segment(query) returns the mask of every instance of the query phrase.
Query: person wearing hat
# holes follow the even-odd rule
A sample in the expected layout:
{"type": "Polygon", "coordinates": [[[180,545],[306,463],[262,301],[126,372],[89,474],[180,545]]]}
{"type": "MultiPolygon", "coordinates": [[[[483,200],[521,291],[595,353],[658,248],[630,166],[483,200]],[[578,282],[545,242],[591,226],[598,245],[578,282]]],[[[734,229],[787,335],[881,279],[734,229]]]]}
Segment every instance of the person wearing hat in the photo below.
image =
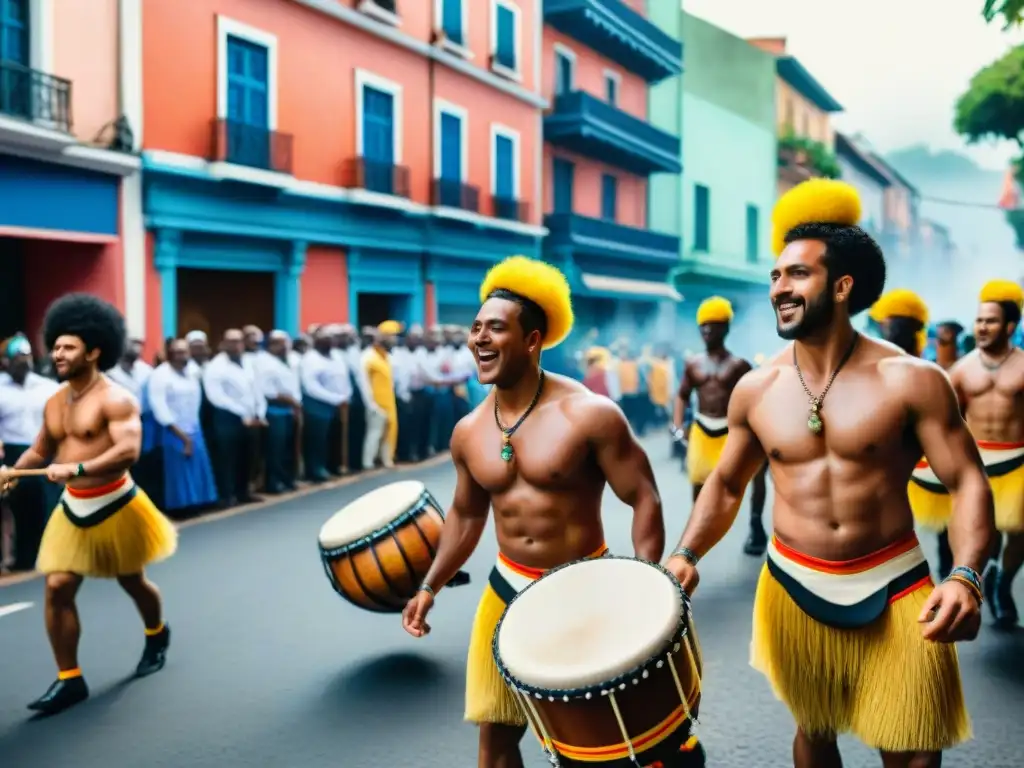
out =
{"type": "Polygon", "coordinates": [[[986,597],[997,628],[1010,630],[1017,626],[1020,617],[1012,593],[1012,583],[1024,563],[1024,404],[1024,353],[1010,342],[1020,321],[1024,302],[1024,291],[1015,281],[993,280],[984,285],[978,297],[979,302],[974,329],[978,348],[964,357],[951,369],[950,376],[959,394],[965,417],[981,453],[995,500],[995,525],[1000,535],[993,553],[996,558],[1002,543],[1001,561],[992,561],[985,575],[986,597]]]}
{"type": "Polygon", "coordinates": [[[954,643],[974,639],[980,629],[982,593],[980,571],[987,559],[993,531],[992,495],[976,446],[960,414],[954,390],[942,369],[856,331],[851,319],[873,305],[883,293],[887,268],[880,246],[858,224],[862,209],[856,188],[837,180],[815,179],[800,183],[780,198],[772,215],[774,262],[769,292],[779,336],[793,343],[739,381],[729,401],[727,442],[691,513],[686,530],[666,564],[691,596],[699,583],[698,562],[727,533],[738,513],[747,483],[768,458],[774,483],[773,528],[754,599],[751,660],[792,714],[798,728],[791,753],[797,766],[841,765],[837,736],[848,733],[879,752],[885,765],[939,766],[944,752],[972,737],[954,643]],[[906,488],[921,454],[955,498],[950,532],[957,565],[936,587],[916,533],[906,488]]]}
{"type": "Polygon", "coordinates": [[[373,469],[377,461],[386,468],[392,468],[398,437],[398,415],[393,373],[390,358],[391,351],[396,345],[402,327],[397,321],[388,320],[379,324],[375,329],[364,328],[363,335],[370,343],[363,354],[362,362],[369,384],[373,407],[367,408],[367,422],[362,457],[363,469],[373,469]]]}
{"type": "Polygon", "coordinates": [[[959,340],[964,331],[964,327],[954,320],[943,320],[936,325],[936,355],[935,362],[946,371],[950,370],[960,357],[959,340]]]}

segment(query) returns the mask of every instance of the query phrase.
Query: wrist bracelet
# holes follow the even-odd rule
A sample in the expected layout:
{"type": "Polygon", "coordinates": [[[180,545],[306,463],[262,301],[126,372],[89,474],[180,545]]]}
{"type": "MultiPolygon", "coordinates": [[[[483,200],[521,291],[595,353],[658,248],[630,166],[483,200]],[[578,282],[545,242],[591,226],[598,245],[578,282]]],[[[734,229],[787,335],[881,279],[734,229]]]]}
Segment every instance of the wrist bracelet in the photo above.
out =
{"type": "Polygon", "coordinates": [[[426,592],[432,596],[430,597],[436,597],[436,593],[435,593],[434,589],[427,584],[423,582],[418,589],[418,591],[422,591],[426,592]]]}
{"type": "Polygon", "coordinates": [[[681,546],[679,547],[671,553],[670,558],[675,557],[679,557],[685,560],[693,566],[697,565],[700,559],[698,555],[688,547],[681,546]]]}
{"type": "Polygon", "coordinates": [[[951,570],[947,578],[958,576],[972,584],[979,592],[983,591],[983,583],[980,574],[972,568],[965,566],[954,566],[951,570]]]}
{"type": "Polygon", "coordinates": [[[967,587],[980,606],[984,602],[983,597],[983,591],[968,579],[959,574],[952,574],[942,581],[944,582],[955,581],[962,584],[967,587]]]}

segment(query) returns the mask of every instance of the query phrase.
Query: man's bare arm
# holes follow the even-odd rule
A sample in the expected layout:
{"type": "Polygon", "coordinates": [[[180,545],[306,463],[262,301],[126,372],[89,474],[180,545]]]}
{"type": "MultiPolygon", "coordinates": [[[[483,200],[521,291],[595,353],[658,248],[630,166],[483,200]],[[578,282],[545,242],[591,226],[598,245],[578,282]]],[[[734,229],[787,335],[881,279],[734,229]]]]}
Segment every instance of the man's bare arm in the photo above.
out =
{"type": "Polygon", "coordinates": [[[684,363],[680,385],[674,401],[673,418],[673,426],[677,429],[682,429],[685,416],[685,410],[689,406],[693,390],[693,385],[689,376],[689,363],[684,363]]]}
{"type": "Polygon", "coordinates": [[[118,388],[110,387],[105,395],[102,408],[112,443],[111,447],[98,456],[82,463],[86,474],[92,476],[101,476],[126,471],[137,461],[141,453],[142,429],[139,406],[134,397],[118,388]]]}
{"type": "Polygon", "coordinates": [[[908,373],[905,387],[914,419],[916,433],[926,458],[935,475],[952,494],[953,511],[949,527],[949,536],[955,564],[969,566],[980,573],[989,557],[990,545],[995,532],[993,496],[977,446],[962,417],[954,389],[944,372],[935,365],[918,363],[908,373]]]}
{"type": "Polygon", "coordinates": [[[950,368],[947,372],[949,379],[958,402],[959,411],[962,417],[966,419],[966,414],[968,402],[962,387],[962,383],[963,368],[961,359],[950,368]]]}
{"type": "Polygon", "coordinates": [[[451,452],[457,475],[455,493],[442,530],[436,557],[423,582],[436,593],[442,589],[464,565],[476,548],[486,524],[490,506],[490,494],[472,478],[465,460],[465,441],[469,427],[464,419],[457,425],[452,437],[451,452]]]}
{"type": "Polygon", "coordinates": [[[730,398],[728,409],[728,435],[718,464],[705,483],[691,513],[690,518],[677,548],[687,548],[701,558],[722,539],[735,520],[748,484],[765,462],[766,456],[748,421],[749,410],[760,385],[759,379],[748,375],[739,381],[730,398]]]}
{"type": "Polygon", "coordinates": [[[586,422],[589,426],[589,440],[595,452],[597,462],[611,488],[618,498],[633,509],[632,539],[636,556],[654,562],[660,561],[664,551],[665,541],[665,529],[660,495],[648,456],[633,434],[625,417],[617,405],[606,398],[588,398],[586,422]]]}
{"type": "MultiPolygon", "coordinates": [[[[43,424],[32,446],[20,456],[13,468],[18,469],[38,469],[49,463],[53,458],[57,449],[57,442],[49,432],[47,415],[52,409],[58,407],[54,396],[45,406],[43,424]]],[[[59,396],[64,396],[62,391],[59,396]]]]}

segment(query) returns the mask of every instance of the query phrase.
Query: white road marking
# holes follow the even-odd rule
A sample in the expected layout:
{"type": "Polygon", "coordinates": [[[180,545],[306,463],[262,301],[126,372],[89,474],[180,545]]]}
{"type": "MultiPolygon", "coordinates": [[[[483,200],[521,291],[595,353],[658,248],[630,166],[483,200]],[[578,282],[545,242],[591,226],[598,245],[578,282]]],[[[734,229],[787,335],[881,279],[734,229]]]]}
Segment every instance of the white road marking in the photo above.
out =
{"type": "Polygon", "coordinates": [[[30,602],[21,602],[4,606],[0,606],[0,618],[21,611],[28,609],[34,606],[34,603],[30,602]]]}

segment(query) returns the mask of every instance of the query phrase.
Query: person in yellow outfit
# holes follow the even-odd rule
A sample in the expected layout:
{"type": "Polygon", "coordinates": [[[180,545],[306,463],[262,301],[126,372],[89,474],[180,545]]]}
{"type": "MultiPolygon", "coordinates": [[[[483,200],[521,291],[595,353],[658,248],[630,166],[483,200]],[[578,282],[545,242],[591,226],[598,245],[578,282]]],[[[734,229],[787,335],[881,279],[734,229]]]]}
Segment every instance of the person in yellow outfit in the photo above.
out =
{"type": "Polygon", "coordinates": [[[663,424],[672,416],[672,405],[675,387],[675,374],[674,365],[664,345],[659,345],[650,357],[648,364],[648,395],[653,411],[653,417],[656,423],[663,424]]]}
{"type": "Polygon", "coordinates": [[[379,460],[384,467],[392,468],[398,434],[398,424],[397,405],[390,356],[391,351],[395,346],[402,326],[396,321],[388,320],[376,327],[371,344],[363,355],[362,361],[370,387],[370,392],[377,409],[367,408],[367,426],[363,449],[363,467],[369,469],[379,460]]]}
{"type": "Polygon", "coordinates": [[[1018,612],[1011,593],[1012,582],[1024,563],[1024,353],[1013,345],[1012,338],[1024,307],[1024,292],[1017,283],[1005,280],[992,280],[981,289],[974,329],[978,347],[960,360],[949,372],[967,422],[980,451],[995,501],[995,527],[1006,542],[997,540],[992,556],[997,557],[1002,544],[1001,563],[991,562],[985,572],[985,593],[997,628],[1011,630],[1018,624],[1018,612]]]}
{"type": "MultiPolygon", "coordinates": [[[[881,327],[883,338],[912,356],[921,357],[926,343],[926,328],[929,321],[929,311],[923,299],[912,290],[899,288],[891,290],[879,298],[870,310],[871,316],[881,327]]],[[[908,486],[908,497],[915,520],[924,528],[936,532],[939,536],[939,575],[944,578],[952,567],[952,556],[946,531],[952,512],[952,500],[948,490],[938,480],[926,459],[922,457],[915,468],[908,486]]]]}

